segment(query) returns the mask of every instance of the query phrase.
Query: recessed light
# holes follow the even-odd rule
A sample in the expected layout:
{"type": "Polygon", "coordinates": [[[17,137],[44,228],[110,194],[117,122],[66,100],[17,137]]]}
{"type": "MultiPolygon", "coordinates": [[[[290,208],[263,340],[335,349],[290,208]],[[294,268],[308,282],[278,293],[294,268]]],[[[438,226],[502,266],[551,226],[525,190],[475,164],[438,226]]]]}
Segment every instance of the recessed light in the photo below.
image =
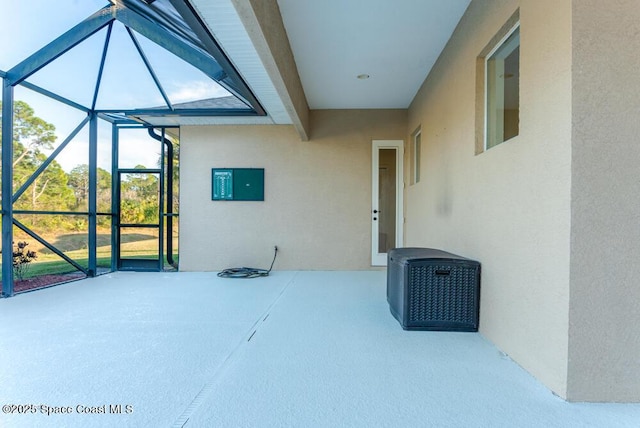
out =
{"type": "Polygon", "coordinates": [[[370,78],[370,75],[368,74],[359,74],[356,79],[365,80],[370,78]]]}

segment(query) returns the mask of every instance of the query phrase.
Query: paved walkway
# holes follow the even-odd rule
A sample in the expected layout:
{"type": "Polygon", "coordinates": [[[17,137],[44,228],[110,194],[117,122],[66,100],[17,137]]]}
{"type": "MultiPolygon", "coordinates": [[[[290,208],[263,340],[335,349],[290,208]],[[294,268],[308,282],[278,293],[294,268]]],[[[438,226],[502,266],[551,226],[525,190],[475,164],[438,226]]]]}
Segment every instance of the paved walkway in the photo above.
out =
{"type": "Polygon", "coordinates": [[[0,414],[1,427],[475,427],[640,427],[640,404],[570,404],[557,397],[477,333],[404,332],[390,314],[385,298],[385,272],[272,272],[271,277],[248,280],[219,279],[212,273],[116,273],[0,300],[0,403],[13,414],[0,414]]]}

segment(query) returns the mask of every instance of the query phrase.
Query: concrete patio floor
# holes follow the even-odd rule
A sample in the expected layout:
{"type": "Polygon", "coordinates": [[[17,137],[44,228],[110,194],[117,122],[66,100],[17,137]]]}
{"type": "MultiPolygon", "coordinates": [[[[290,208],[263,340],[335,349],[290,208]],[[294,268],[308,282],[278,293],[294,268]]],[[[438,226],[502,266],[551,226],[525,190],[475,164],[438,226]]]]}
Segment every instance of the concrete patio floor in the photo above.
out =
{"type": "Polygon", "coordinates": [[[389,312],[385,297],[385,271],[365,272],[273,272],[270,277],[247,280],[218,279],[214,273],[116,273],[0,300],[0,404],[4,405],[0,420],[1,427],[439,427],[640,427],[640,404],[602,404],[568,403],[559,399],[478,333],[404,332],[389,312]]]}

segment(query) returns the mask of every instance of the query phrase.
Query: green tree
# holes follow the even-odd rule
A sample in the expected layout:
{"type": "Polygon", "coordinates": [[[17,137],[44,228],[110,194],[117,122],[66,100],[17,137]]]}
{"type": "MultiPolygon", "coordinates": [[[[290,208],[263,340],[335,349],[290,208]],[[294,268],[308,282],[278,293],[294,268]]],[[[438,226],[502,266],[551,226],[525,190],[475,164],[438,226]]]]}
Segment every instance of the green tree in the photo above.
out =
{"type": "MultiPolygon", "coordinates": [[[[76,203],[73,191],[68,184],[68,175],[56,161],[52,161],[49,165],[38,177],[29,188],[22,197],[18,200],[25,209],[38,210],[52,210],[67,211],[76,203]]],[[[35,156],[34,166],[38,167],[47,159],[46,155],[40,153],[35,156]]],[[[18,202],[16,208],[19,209],[18,202]]]]}
{"type": "MultiPolygon", "coordinates": [[[[36,116],[34,110],[26,102],[18,100],[14,102],[13,143],[14,156],[13,161],[14,174],[13,187],[14,191],[25,183],[42,164],[47,158],[46,151],[53,149],[56,138],[54,125],[36,116]]],[[[54,159],[49,165],[34,181],[27,190],[18,200],[15,205],[16,209],[40,211],[62,211],[69,210],[75,203],[73,192],[68,185],[68,176],[54,159]]],[[[43,216],[32,216],[32,222],[50,226],[54,225],[43,216]]]]}
{"type": "MultiPolygon", "coordinates": [[[[173,149],[173,159],[171,159],[172,166],[173,172],[172,176],[173,180],[173,200],[171,201],[174,211],[176,211],[179,204],[179,172],[180,165],[179,161],[180,153],[180,143],[179,139],[175,133],[168,133],[164,136],[171,142],[173,149]]],[[[158,167],[160,167],[162,157],[161,159],[160,155],[157,162],[158,167]]],[[[165,166],[167,172],[168,170],[168,164],[169,160],[165,160],[165,166]]]]}
{"type": "MultiPolygon", "coordinates": [[[[157,174],[147,173],[140,172],[139,174],[133,173],[126,175],[121,184],[121,219],[123,223],[139,224],[144,223],[159,223],[159,218],[158,214],[159,209],[158,205],[159,199],[159,182],[157,174]]],[[[143,171],[146,167],[139,165],[134,168],[143,171]]]]}
{"type": "MultiPolygon", "coordinates": [[[[14,142],[14,155],[13,166],[15,167],[26,158],[30,156],[35,156],[43,151],[52,149],[56,139],[55,130],[55,126],[36,116],[34,110],[25,102],[17,99],[14,103],[14,116],[13,120],[14,142]]],[[[0,110],[3,104],[0,100],[0,110]]]]}
{"type": "Polygon", "coordinates": [[[172,161],[173,173],[173,201],[174,210],[178,208],[179,202],[179,179],[180,165],[179,161],[180,153],[180,144],[179,139],[175,138],[169,138],[173,144],[173,148],[174,154],[172,161]]]}
{"type": "Polygon", "coordinates": [[[73,191],[76,198],[76,202],[77,206],[81,206],[87,200],[88,196],[89,185],[88,166],[87,164],[82,164],[74,167],[69,173],[69,178],[68,182],[73,191]]]}
{"type": "MultiPolygon", "coordinates": [[[[69,173],[69,185],[73,191],[76,199],[76,208],[82,207],[86,210],[88,206],[89,184],[89,168],[87,164],[81,164],[73,168],[69,173]]],[[[111,174],[107,171],[101,168],[97,168],[97,206],[98,212],[111,212],[111,174]]]]}

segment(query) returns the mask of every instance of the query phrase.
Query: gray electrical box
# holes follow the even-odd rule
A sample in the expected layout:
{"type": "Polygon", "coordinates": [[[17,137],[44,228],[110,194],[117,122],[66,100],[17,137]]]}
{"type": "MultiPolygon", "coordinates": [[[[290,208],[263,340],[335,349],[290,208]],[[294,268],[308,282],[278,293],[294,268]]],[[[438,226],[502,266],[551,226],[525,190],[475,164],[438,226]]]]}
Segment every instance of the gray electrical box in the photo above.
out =
{"type": "Polygon", "coordinates": [[[214,168],[212,171],[212,200],[245,201],[264,201],[264,168],[214,168]]]}

